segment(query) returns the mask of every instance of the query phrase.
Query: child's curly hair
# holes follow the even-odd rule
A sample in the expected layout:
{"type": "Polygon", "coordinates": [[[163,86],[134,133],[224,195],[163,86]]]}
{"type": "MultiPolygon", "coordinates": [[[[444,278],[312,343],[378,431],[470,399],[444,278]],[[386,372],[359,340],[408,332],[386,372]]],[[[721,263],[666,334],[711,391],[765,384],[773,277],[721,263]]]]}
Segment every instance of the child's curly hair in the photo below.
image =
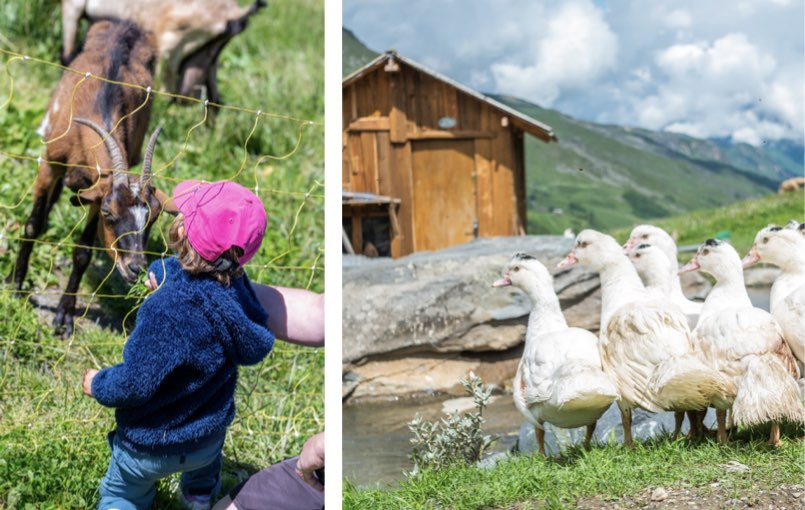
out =
{"type": "Polygon", "coordinates": [[[214,262],[210,262],[201,257],[192,247],[186,235],[181,236],[179,230],[184,224],[184,214],[179,214],[172,222],[169,232],[169,242],[172,248],[177,252],[179,261],[183,269],[193,275],[208,274],[224,285],[229,286],[233,277],[241,276],[243,271],[238,261],[244,252],[240,247],[235,246],[226,251],[214,262]]]}

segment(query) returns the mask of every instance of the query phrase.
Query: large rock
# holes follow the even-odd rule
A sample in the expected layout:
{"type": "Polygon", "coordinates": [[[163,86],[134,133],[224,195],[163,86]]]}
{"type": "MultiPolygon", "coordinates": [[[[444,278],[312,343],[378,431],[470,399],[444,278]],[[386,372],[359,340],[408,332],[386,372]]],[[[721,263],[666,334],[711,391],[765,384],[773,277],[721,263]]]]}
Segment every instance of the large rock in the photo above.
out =
{"type": "Polygon", "coordinates": [[[474,372],[488,385],[504,390],[514,377],[521,353],[517,349],[498,359],[487,359],[477,356],[466,356],[454,353],[448,354],[417,354],[405,357],[378,360],[352,367],[347,380],[357,382],[350,390],[349,396],[342,394],[342,398],[347,397],[357,400],[391,400],[401,397],[438,394],[465,395],[466,391],[460,383],[470,372],[474,372]]]}
{"type": "MultiPolygon", "coordinates": [[[[530,310],[528,299],[521,291],[509,287],[501,289],[492,288],[491,283],[498,278],[514,253],[524,252],[536,257],[551,269],[571,250],[573,239],[555,236],[519,236],[479,239],[466,244],[435,252],[421,252],[395,260],[387,259],[380,260],[346,257],[343,272],[343,362],[354,362],[366,357],[391,353],[403,355],[426,351],[437,352],[453,352],[506,350],[520,343],[524,337],[526,318],[530,310]]],[[[557,274],[555,284],[570,324],[597,328],[599,302],[587,299],[599,288],[598,276],[584,268],[573,267],[557,274]]]]}

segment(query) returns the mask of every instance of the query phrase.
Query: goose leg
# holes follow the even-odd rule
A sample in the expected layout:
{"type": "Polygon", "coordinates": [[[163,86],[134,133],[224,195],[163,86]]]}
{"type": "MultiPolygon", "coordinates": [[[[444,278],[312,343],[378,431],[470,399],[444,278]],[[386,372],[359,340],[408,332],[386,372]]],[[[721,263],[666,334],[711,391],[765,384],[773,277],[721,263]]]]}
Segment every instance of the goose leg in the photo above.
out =
{"type": "Polygon", "coordinates": [[[699,428],[697,431],[700,437],[704,437],[707,434],[709,434],[713,431],[704,426],[704,420],[707,416],[707,409],[706,407],[700,411],[696,411],[696,423],[699,428]]]}
{"type": "Polygon", "coordinates": [[[723,445],[727,443],[726,422],[726,410],[722,410],[716,409],[717,427],[717,439],[718,443],[723,445]]]}
{"type": "Polygon", "coordinates": [[[534,426],[536,436],[539,454],[540,453],[544,458],[546,455],[544,443],[545,433],[544,429],[534,426]]]}
{"type": "Polygon", "coordinates": [[[598,421],[594,421],[594,422],[588,425],[587,426],[587,427],[584,444],[585,448],[589,448],[591,443],[592,438],[598,421]]]}
{"type": "Polygon", "coordinates": [[[624,436],[624,442],[625,446],[629,448],[633,448],[632,432],[631,430],[632,414],[631,409],[621,409],[621,414],[624,436]]]}
{"type": "Polygon", "coordinates": [[[689,431],[687,435],[687,439],[692,440],[697,439],[701,437],[701,430],[700,416],[699,411],[686,411],[689,423],[689,431]]]}
{"type": "Polygon", "coordinates": [[[680,434],[685,415],[684,410],[679,412],[675,412],[674,417],[675,421],[675,425],[672,437],[673,440],[676,440],[679,435],[680,434]]]}
{"type": "Polygon", "coordinates": [[[768,443],[772,446],[777,447],[781,446],[781,441],[780,426],[778,421],[771,421],[771,429],[768,443]]]}

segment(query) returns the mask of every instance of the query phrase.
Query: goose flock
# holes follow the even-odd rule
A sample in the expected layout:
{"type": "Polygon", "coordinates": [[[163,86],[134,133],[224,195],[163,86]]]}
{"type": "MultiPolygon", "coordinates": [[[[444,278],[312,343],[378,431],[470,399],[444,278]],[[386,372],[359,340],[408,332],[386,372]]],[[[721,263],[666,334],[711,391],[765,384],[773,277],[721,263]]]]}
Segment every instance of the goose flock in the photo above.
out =
{"type": "Polygon", "coordinates": [[[544,455],[545,422],[561,428],[587,427],[586,444],[591,440],[598,418],[616,401],[621,414],[625,446],[633,447],[631,424],[633,410],[639,408],[649,412],[675,411],[674,439],[679,433],[686,413],[690,423],[689,439],[701,437],[706,429],[702,423],[708,406],[716,409],[718,443],[727,443],[727,421],[742,428],[771,423],[769,444],[779,446],[781,421],[805,424],[805,381],[802,377],[805,359],[805,224],[792,221],[784,227],[769,226],[758,231],[753,247],[743,260],[729,243],[713,239],[705,240],[689,263],[678,268],[677,247],[671,235],[654,225],[636,226],[622,247],[612,236],[588,229],[576,235],[574,247],[557,266],[558,270],[579,263],[599,272],[602,290],[600,327],[598,336],[584,329],[569,327],[560,307],[549,270],[536,258],[522,253],[515,255],[493,287],[512,286],[522,289],[532,302],[523,353],[513,384],[514,405],[535,428],[539,452],[544,455]],[[743,269],[761,262],[779,267],[781,271],[770,290],[770,313],[751,305],[744,282],[743,269]],[[679,273],[698,270],[711,276],[716,282],[703,303],[689,300],[682,292],[679,273]]]}

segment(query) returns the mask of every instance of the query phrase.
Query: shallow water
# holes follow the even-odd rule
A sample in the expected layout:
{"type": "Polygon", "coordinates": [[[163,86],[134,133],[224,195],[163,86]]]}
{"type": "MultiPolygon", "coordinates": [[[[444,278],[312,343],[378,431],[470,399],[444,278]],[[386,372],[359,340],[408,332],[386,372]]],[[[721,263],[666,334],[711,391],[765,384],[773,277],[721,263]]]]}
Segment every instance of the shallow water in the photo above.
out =
{"type": "MultiPolygon", "coordinates": [[[[392,402],[351,404],[344,406],[342,419],[343,433],[343,476],[357,486],[366,487],[394,485],[404,477],[403,473],[413,467],[408,457],[411,450],[411,436],[406,424],[418,414],[427,420],[436,420],[444,415],[445,408],[472,408],[470,400],[446,397],[392,402]]],[[[485,433],[497,438],[492,447],[493,452],[507,451],[519,446],[520,451],[530,452],[536,448],[533,429],[514,407],[510,395],[495,395],[484,415],[487,421],[484,428],[485,433]]],[[[635,438],[647,438],[673,430],[674,422],[673,413],[650,414],[636,409],[633,418],[633,434],[635,438]]],[[[559,429],[548,425],[546,429],[546,450],[553,456],[569,444],[575,444],[583,439],[585,429],[559,429]]],[[[618,408],[614,404],[598,421],[595,436],[597,442],[622,441],[622,431],[618,408]]],[[[755,306],[769,310],[769,288],[749,288],[749,296],[755,306]]],[[[711,408],[705,420],[707,427],[714,427],[715,415],[711,408]]],[[[687,432],[687,419],[682,432],[687,432]]]]}

